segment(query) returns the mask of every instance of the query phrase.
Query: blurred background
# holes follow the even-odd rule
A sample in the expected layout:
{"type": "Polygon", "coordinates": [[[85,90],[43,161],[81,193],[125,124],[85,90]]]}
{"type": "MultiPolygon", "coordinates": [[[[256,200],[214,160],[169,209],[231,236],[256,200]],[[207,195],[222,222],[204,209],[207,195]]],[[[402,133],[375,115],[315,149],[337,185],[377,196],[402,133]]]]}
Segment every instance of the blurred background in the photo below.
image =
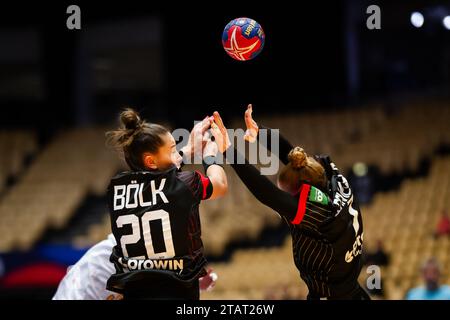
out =
{"type": "MultiPolygon", "coordinates": [[[[81,30],[67,30],[66,25],[68,3],[2,5],[0,19],[0,298],[51,298],[69,265],[73,264],[94,244],[104,239],[110,231],[105,194],[109,179],[117,172],[126,168],[119,158],[104,146],[104,132],[116,126],[117,113],[125,106],[135,107],[148,121],[162,123],[172,128],[191,128],[194,122],[217,108],[230,128],[243,128],[243,112],[248,103],[253,103],[255,119],[262,124],[279,129],[294,144],[301,145],[310,153],[327,153],[348,177],[362,205],[366,263],[381,265],[382,289],[370,291],[373,297],[381,299],[403,299],[409,290],[425,282],[420,265],[431,257],[440,263],[439,284],[450,284],[450,222],[447,211],[450,207],[450,1],[360,1],[346,0],[296,6],[280,4],[274,7],[230,5],[176,5],[164,7],[142,2],[77,2],[81,9],[81,30]],[[266,34],[265,48],[255,60],[240,63],[228,57],[221,45],[221,35],[224,27],[231,19],[246,15],[261,24],[266,34]],[[381,7],[381,30],[368,30],[366,7],[375,3],[381,7]]],[[[288,227],[269,209],[258,203],[232,171],[227,168],[230,192],[226,199],[202,204],[202,229],[205,248],[211,266],[219,276],[215,290],[201,294],[203,299],[305,299],[308,292],[293,263],[288,227]]],[[[368,275],[364,267],[359,281],[364,285],[368,275]]]]}

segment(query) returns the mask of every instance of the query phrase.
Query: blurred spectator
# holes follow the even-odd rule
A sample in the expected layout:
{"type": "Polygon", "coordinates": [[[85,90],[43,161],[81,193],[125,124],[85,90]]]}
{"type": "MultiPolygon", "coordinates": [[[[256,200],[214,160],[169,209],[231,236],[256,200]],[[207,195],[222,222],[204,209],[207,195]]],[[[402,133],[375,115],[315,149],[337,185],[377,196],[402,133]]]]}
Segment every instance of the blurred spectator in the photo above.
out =
{"type": "Polygon", "coordinates": [[[374,178],[372,173],[369,167],[365,163],[361,162],[356,162],[353,166],[348,178],[350,183],[352,186],[360,204],[368,204],[371,202],[374,192],[374,178]]]}
{"type": "Polygon", "coordinates": [[[426,285],[411,289],[406,295],[406,300],[450,300],[450,286],[446,285],[440,285],[439,280],[441,273],[441,269],[438,262],[435,258],[431,258],[426,261],[421,270],[425,284],[426,285]]]}
{"type": "Polygon", "coordinates": [[[368,265],[387,266],[389,263],[389,256],[385,251],[383,247],[383,244],[381,240],[377,240],[377,247],[375,251],[371,253],[367,253],[366,258],[366,265],[368,265]]]}
{"type": "Polygon", "coordinates": [[[434,234],[435,238],[437,238],[440,236],[446,236],[450,235],[450,219],[446,210],[444,210],[440,219],[438,223],[434,234]]]}

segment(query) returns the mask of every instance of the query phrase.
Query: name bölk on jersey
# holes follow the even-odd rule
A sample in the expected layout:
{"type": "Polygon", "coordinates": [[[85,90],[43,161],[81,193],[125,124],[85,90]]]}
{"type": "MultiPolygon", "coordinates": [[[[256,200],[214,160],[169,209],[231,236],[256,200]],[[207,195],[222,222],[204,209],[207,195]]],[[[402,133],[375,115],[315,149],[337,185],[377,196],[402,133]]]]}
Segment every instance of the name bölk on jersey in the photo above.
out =
{"type": "Polygon", "coordinates": [[[155,183],[155,180],[151,180],[149,189],[151,197],[151,201],[146,201],[144,198],[144,183],[138,184],[136,180],[132,180],[131,184],[121,185],[114,185],[113,204],[113,210],[115,211],[124,209],[131,209],[139,207],[147,207],[158,204],[158,198],[165,203],[169,203],[169,201],[163,190],[165,185],[166,180],[164,177],[160,182],[158,188],[155,183]]]}

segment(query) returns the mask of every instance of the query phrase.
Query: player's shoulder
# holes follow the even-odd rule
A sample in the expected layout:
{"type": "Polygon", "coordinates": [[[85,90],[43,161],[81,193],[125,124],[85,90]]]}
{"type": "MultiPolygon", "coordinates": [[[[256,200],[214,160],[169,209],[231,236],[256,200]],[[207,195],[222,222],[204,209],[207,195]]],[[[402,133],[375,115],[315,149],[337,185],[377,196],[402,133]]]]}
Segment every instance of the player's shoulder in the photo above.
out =
{"type": "Polygon", "coordinates": [[[333,174],[336,173],[337,168],[336,167],[331,158],[328,154],[316,154],[318,155],[314,155],[314,159],[320,163],[325,170],[326,175],[329,180],[333,174]]]}
{"type": "Polygon", "coordinates": [[[176,174],[177,179],[181,180],[181,181],[186,183],[189,185],[191,185],[193,183],[198,183],[202,181],[205,177],[200,171],[178,171],[176,174]]]}
{"type": "Polygon", "coordinates": [[[132,171],[123,171],[116,174],[110,179],[110,183],[109,184],[108,189],[111,190],[113,186],[118,185],[127,184],[138,176],[136,172],[132,171]]]}
{"type": "Polygon", "coordinates": [[[300,189],[298,200],[298,204],[297,215],[302,217],[303,226],[312,225],[316,227],[320,224],[326,221],[333,216],[331,206],[331,200],[327,194],[317,187],[309,184],[303,183],[300,189]]]}
{"type": "Polygon", "coordinates": [[[177,178],[188,188],[195,200],[206,200],[211,196],[212,192],[212,185],[210,182],[209,178],[198,171],[184,171],[177,173],[177,178]]]}
{"type": "Polygon", "coordinates": [[[137,176],[139,173],[140,172],[132,171],[122,171],[114,175],[111,179],[112,182],[115,181],[121,180],[130,179],[133,177],[137,176]]]}
{"type": "Polygon", "coordinates": [[[317,187],[310,185],[309,186],[309,191],[306,199],[308,203],[323,207],[327,207],[329,206],[331,202],[330,198],[327,193],[323,191],[317,187]]]}
{"type": "Polygon", "coordinates": [[[332,162],[331,157],[327,154],[317,154],[313,156],[315,160],[319,162],[322,166],[329,166],[332,162]]]}
{"type": "Polygon", "coordinates": [[[192,184],[196,182],[195,181],[197,178],[194,171],[181,171],[181,170],[176,173],[176,179],[184,185],[190,189],[192,184]]]}
{"type": "Polygon", "coordinates": [[[164,177],[167,177],[171,175],[176,175],[178,169],[174,166],[172,166],[166,170],[162,171],[125,171],[118,173],[111,178],[111,183],[115,183],[133,180],[144,180],[148,179],[151,180],[164,177]]]}
{"type": "Polygon", "coordinates": [[[192,179],[196,177],[197,172],[195,171],[181,171],[181,170],[176,173],[176,176],[178,179],[183,181],[187,179],[192,179]]]}
{"type": "Polygon", "coordinates": [[[196,171],[178,171],[176,174],[176,178],[190,190],[196,189],[199,185],[201,181],[202,175],[200,172],[196,171]]]}

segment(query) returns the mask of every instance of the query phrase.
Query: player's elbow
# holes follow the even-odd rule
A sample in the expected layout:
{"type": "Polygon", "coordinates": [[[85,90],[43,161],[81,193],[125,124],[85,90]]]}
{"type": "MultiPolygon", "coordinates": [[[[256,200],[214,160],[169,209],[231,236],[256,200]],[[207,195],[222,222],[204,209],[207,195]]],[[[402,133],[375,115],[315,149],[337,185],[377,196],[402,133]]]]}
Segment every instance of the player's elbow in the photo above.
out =
{"type": "Polygon", "coordinates": [[[213,199],[217,199],[223,197],[227,194],[228,190],[228,184],[226,178],[222,181],[218,181],[214,186],[213,193],[211,198],[213,199]]]}
{"type": "Polygon", "coordinates": [[[228,184],[227,177],[223,168],[219,166],[211,166],[208,170],[207,174],[211,182],[213,187],[213,191],[211,196],[210,199],[216,199],[225,196],[228,191],[228,184]]]}
{"type": "Polygon", "coordinates": [[[224,176],[223,181],[221,183],[221,196],[225,196],[228,192],[228,182],[226,176],[224,176]]]}
{"type": "Polygon", "coordinates": [[[210,198],[211,199],[217,199],[223,197],[227,194],[228,190],[228,184],[227,179],[225,175],[221,176],[220,176],[212,178],[213,190],[213,192],[210,198]]]}

